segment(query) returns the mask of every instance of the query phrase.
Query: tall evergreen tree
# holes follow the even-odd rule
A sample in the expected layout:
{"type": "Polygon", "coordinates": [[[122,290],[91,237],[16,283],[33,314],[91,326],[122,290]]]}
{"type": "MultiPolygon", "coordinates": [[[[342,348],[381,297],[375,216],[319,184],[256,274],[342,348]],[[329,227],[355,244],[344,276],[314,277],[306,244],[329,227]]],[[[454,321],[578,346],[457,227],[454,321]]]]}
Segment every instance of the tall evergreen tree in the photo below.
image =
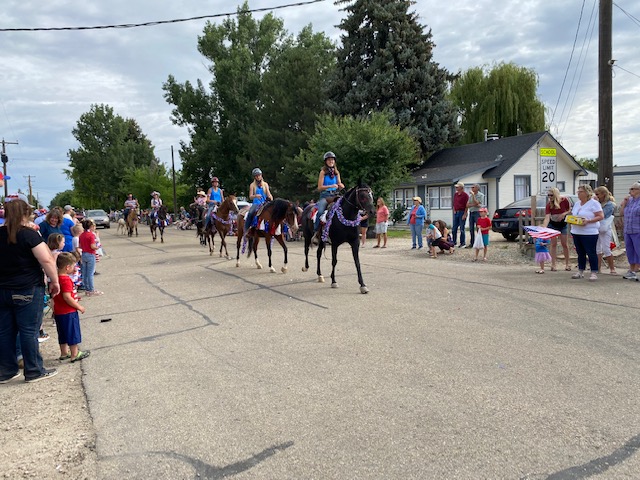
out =
{"type": "Polygon", "coordinates": [[[464,134],[460,144],[480,142],[484,137],[484,130],[502,136],[513,136],[519,133],[528,133],[545,130],[544,106],[537,96],[538,76],[534,70],[518,66],[512,63],[501,63],[490,68],[484,67],[474,67],[461,74],[454,80],[450,95],[451,99],[458,109],[464,134]]]}
{"type": "Polygon", "coordinates": [[[391,113],[393,122],[412,133],[418,141],[424,156],[458,140],[460,132],[454,107],[446,97],[450,74],[431,59],[433,45],[431,31],[424,33],[424,27],[418,23],[417,14],[409,12],[411,0],[337,0],[336,4],[346,4],[348,15],[339,26],[345,33],[342,37],[343,46],[338,50],[336,75],[330,89],[329,110],[339,115],[369,116],[372,112],[387,110],[391,113]]]}

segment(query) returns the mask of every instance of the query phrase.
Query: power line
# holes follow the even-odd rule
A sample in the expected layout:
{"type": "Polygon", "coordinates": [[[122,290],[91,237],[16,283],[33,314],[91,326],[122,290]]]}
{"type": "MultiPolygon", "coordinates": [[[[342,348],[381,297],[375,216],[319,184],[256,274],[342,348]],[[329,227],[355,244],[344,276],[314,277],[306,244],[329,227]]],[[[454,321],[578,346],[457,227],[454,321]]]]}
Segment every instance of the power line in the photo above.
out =
{"type": "Polygon", "coordinates": [[[614,64],[613,67],[617,68],[626,72],[636,77],[640,78],[640,75],[638,75],[616,64],[614,64]]]}
{"type": "Polygon", "coordinates": [[[614,5],[619,9],[626,15],[635,23],[639,26],[640,26],[640,20],[632,15],[626,11],[624,9],[614,2],[613,1],[613,5],[614,5]]]}
{"type": "Polygon", "coordinates": [[[0,28],[0,32],[24,32],[47,31],[68,31],[91,30],[116,29],[122,29],[153,26],[207,19],[234,16],[240,13],[256,13],[276,10],[293,7],[303,6],[328,1],[326,0],[309,0],[304,2],[293,3],[277,6],[267,7],[237,11],[235,12],[198,16],[186,18],[167,20],[155,21],[140,23],[121,24],[90,26],[68,27],[47,27],[25,28],[0,28]]]}

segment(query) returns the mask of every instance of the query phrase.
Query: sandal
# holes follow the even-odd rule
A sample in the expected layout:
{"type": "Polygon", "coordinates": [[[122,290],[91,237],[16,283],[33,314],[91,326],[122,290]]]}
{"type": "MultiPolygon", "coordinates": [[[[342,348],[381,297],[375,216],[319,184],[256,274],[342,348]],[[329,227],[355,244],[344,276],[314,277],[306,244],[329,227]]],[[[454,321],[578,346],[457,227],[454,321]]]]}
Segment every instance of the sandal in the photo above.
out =
{"type": "Polygon", "coordinates": [[[90,351],[86,350],[87,351],[79,351],[75,358],[73,358],[69,361],[72,363],[79,361],[89,356],[90,355],[90,351]]]}
{"type": "Polygon", "coordinates": [[[566,266],[565,269],[565,271],[571,271],[571,267],[570,266],[566,266]]]}
{"type": "Polygon", "coordinates": [[[552,267],[549,269],[553,272],[556,272],[557,270],[557,268],[556,267],[552,267]]]}
{"type": "Polygon", "coordinates": [[[537,270],[536,273],[539,274],[543,274],[546,272],[543,270],[537,270]]]}

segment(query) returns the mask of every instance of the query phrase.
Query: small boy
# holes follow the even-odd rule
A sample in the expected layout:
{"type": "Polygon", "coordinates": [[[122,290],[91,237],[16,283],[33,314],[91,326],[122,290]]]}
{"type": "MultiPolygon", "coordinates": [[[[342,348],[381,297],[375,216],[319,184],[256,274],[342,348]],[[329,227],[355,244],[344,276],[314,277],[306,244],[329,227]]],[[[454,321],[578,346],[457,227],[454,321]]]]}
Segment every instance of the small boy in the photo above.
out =
{"type": "MultiPolygon", "coordinates": [[[[482,207],[479,211],[480,218],[475,222],[481,232],[482,238],[484,244],[483,261],[487,262],[487,252],[489,244],[489,233],[491,229],[491,220],[488,216],[488,212],[487,208],[482,207]]],[[[475,257],[474,261],[478,261],[479,249],[475,248],[475,257]]]]}
{"type": "Polygon", "coordinates": [[[60,355],[59,360],[69,359],[73,362],[79,361],[89,356],[90,351],[79,351],[79,345],[81,342],[81,332],[78,312],[85,313],[85,308],[79,304],[72,280],[69,275],[73,272],[76,262],[76,257],[72,254],[68,252],[61,252],[56,261],[60,285],[60,293],[54,297],[54,313],[60,348],[60,355]]]}

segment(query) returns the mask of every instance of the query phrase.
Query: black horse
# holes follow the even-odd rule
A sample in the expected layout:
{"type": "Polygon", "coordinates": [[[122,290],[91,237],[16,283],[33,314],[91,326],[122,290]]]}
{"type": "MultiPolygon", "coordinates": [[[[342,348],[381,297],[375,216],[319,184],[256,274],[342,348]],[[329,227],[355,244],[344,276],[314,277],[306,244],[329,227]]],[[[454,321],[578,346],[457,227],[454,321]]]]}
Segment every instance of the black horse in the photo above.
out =
{"type": "MultiPolygon", "coordinates": [[[[317,251],[317,268],[318,282],[323,283],[325,279],[322,275],[320,266],[321,256],[327,240],[330,240],[332,253],[332,270],[331,275],[333,289],[338,287],[335,278],[335,269],[337,262],[337,251],[339,246],[344,243],[350,244],[360,286],[361,293],[365,294],[369,291],[363,281],[359,259],[359,226],[360,218],[359,211],[374,212],[374,201],[370,187],[360,182],[358,186],[350,189],[341,197],[335,198],[333,203],[328,206],[327,213],[327,224],[323,227],[320,241],[317,251]]],[[[302,217],[302,226],[304,238],[305,266],[301,269],[306,272],[309,268],[308,255],[314,231],[314,224],[312,217],[314,205],[309,205],[304,211],[302,217]]]]}
{"type": "Polygon", "coordinates": [[[190,206],[190,210],[191,222],[196,225],[197,230],[196,234],[199,238],[200,242],[200,245],[205,246],[207,245],[207,238],[205,234],[204,227],[204,219],[205,215],[206,207],[199,205],[196,203],[191,203],[190,206]]]}
{"type": "Polygon", "coordinates": [[[164,243],[163,235],[165,226],[167,225],[167,206],[161,205],[158,209],[157,213],[150,218],[150,229],[152,236],[153,241],[156,242],[157,235],[156,230],[159,230],[160,232],[161,243],[164,243]]]}

